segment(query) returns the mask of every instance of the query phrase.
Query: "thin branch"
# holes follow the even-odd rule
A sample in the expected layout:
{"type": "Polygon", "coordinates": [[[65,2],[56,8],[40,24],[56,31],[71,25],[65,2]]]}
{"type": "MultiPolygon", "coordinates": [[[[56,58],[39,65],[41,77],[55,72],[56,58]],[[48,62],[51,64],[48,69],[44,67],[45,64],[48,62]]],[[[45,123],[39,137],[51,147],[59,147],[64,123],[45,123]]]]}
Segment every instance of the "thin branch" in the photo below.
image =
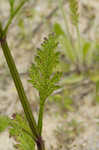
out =
{"type": "Polygon", "coordinates": [[[23,109],[27,119],[32,132],[33,136],[37,137],[35,138],[39,137],[38,129],[36,123],[34,116],[33,116],[31,108],[28,100],[23,87],[22,83],[20,79],[19,74],[18,72],[14,61],[9,48],[7,42],[5,37],[4,39],[2,32],[3,34],[3,30],[1,25],[0,28],[0,32],[2,36],[0,42],[2,49],[4,55],[9,68],[11,74],[17,90],[20,100],[21,103],[23,107],[23,109]]]}
{"type": "Polygon", "coordinates": [[[3,34],[5,36],[8,30],[9,26],[12,22],[14,18],[18,12],[26,2],[28,0],[23,0],[16,9],[13,13],[14,14],[10,15],[9,19],[5,27],[3,34]]]}

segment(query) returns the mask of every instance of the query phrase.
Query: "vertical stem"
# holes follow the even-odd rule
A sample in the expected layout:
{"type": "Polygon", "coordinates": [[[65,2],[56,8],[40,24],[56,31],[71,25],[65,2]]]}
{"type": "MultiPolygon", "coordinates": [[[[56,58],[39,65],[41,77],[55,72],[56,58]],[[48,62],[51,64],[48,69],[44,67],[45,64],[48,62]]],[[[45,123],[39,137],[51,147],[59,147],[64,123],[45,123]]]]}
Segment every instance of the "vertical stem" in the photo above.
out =
{"type": "Polygon", "coordinates": [[[45,147],[44,142],[41,137],[41,135],[36,142],[37,144],[37,149],[40,150],[45,150],[45,147]]]}
{"type": "Polygon", "coordinates": [[[39,137],[38,129],[37,128],[36,122],[32,113],[32,111],[30,107],[30,105],[26,96],[22,83],[20,79],[19,74],[18,72],[12,56],[9,48],[5,37],[3,37],[3,31],[1,23],[0,26],[0,41],[3,52],[7,63],[11,74],[17,90],[20,100],[21,103],[23,107],[24,112],[28,121],[30,127],[33,135],[35,138],[39,137]]]}
{"type": "Polygon", "coordinates": [[[33,137],[37,145],[37,149],[40,150],[45,150],[45,147],[44,142],[38,131],[38,128],[36,122],[32,113],[32,111],[30,105],[26,96],[25,93],[22,83],[20,79],[19,74],[18,72],[12,56],[10,52],[10,50],[7,43],[6,38],[3,37],[3,31],[1,23],[0,24],[0,41],[3,52],[6,59],[6,61],[7,63],[11,74],[17,90],[20,100],[21,103],[25,114],[31,130],[33,135],[33,137]]]}
{"type": "Polygon", "coordinates": [[[76,28],[78,41],[78,53],[79,61],[82,65],[83,61],[83,53],[81,47],[81,42],[80,37],[79,26],[77,24],[76,28]]]}
{"type": "Polygon", "coordinates": [[[71,36],[69,31],[69,27],[68,23],[67,16],[63,8],[63,0],[58,0],[59,2],[59,6],[63,16],[65,26],[66,32],[65,36],[66,34],[66,36],[63,37],[66,39],[65,42],[67,46],[69,54],[69,57],[73,64],[74,63],[75,65],[76,61],[76,55],[74,51],[73,44],[72,46],[71,36]]]}
{"type": "Polygon", "coordinates": [[[10,24],[12,23],[13,19],[22,7],[25,3],[27,0],[25,0],[21,1],[21,2],[18,6],[14,11],[11,15],[10,13],[10,16],[6,26],[3,32],[4,37],[5,36],[8,30],[10,24]]]}
{"type": "MultiPolygon", "coordinates": [[[[44,103],[41,103],[40,106],[39,114],[38,121],[38,130],[41,137],[43,123],[43,117],[44,107],[44,103]]],[[[41,101],[41,100],[40,99],[40,101],[41,101]]]]}
{"type": "Polygon", "coordinates": [[[68,34],[68,36],[70,40],[70,36],[68,24],[66,13],[64,11],[63,6],[62,2],[63,4],[63,0],[59,0],[59,6],[62,13],[65,25],[66,31],[67,36],[68,34]]]}

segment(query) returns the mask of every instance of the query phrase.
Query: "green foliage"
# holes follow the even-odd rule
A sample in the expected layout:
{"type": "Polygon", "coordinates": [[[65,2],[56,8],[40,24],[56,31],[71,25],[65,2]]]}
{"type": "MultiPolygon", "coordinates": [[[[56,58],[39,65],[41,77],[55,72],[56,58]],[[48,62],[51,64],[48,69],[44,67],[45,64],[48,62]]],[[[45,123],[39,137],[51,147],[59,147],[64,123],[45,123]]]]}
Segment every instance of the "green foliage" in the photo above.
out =
{"type": "Polygon", "coordinates": [[[15,144],[15,147],[20,150],[35,150],[35,146],[31,131],[25,118],[21,117],[21,115],[16,114],[14,118],[11,120],[10,121],[10,127],[11,125],[10,132],[10,136],[13,136],[18,144],[15,144]]]}
{"type": "Polygon", "coordinates": [[[94,71],[90,72],[89,77],[92,82],[97,83],[99,80],[99,71],[92,70],[94,71]]]}
{"type": "MultiPolygon", "coordinates": [[[[19,76],[8,46],[6,40],[3,36],[5,36],[7,33],[9,26],[12,22],[13,19],[27,0],[25,0],[19,1],[19,3],[15,8],[14,5],[15,0],[9,0],[10,8],[10,16],[6,25],[4,29],[0,25],[1,43],[2,49],[4,53],[7,62],[18,92],[23,108],[26,115],[26,118],[19,115],[14,115],[12,120],[6,117],[0,117],[0,132],[4,131],[9,125],[10,127],[10,136],[13,136],[18,144],[15,145],[16,148],[20,150],[34,150],[35,148],[35,142],[37,145],[38,150],[45,150],[43,142],[41,135],[42,131],[43,110],[45,100],[56,90],[60,88],[58,84],[62,75],[61,71],[60,73],[55,71],[56,67],[59,62],[59,58],[60,54],[59,52],[55,51],[57,47],[58,43],[57,44],[58,39],[60,41],[62,46],[65,50],[66,57],[72,65],[76,65],[81,64],[78,66],[82,65],[81,68],[87,66],[85,65],[88,61],[86,60],[88,59],[90,63],[93,60],[94,44],[92,46],[90,41],[80,41],[81,37],[80,37],[78,25],[79,19],[78,8],[78,4],[77,0],[69,0],[72,21],[76,28],[77,32],[78,39],[77,42],[73,42],[73,38],[69,32],[68,28],[68,24],[67,26],[67,30],[65,33],[61,26],[57,23],[54,26],[54,30],[56,34],[56,36],[52,35],[49,35],[48,40],[46,37],[40,49],[37,50],[37,55],[35,56],[35,60],[30,69],[30,80],[28,80],[32,83],[33,87],[37,89],[39,93],[40,99],[40,107],[38,120],[38,124],[37,125],[33,115],[22,85],[21,81],[19,76]],[[83,57],[78,57],[81,55],[83,57]],[[28,123],[26,120],[27,117],[28,123]],[[79,58],[81,58],[81,62],[80,60],[79,58]],[[79,47],[75,47],[78,46],[79,44],[79,47]]],[[[64,94],[63,98],[59,95],[54,96],[54,98],[61,100],[62,98],[63,106],[68,110],[73,110],[72,107],[73,102],[71,97],[65,94],[65,91],[64,94]]],[[[68,78],[66,78],[65,83],[68,84],[72,83],[76,83],[83,80],[83,75],[74,74],[68,78]]],[[[72,134],[77,135],[79,134],[79,130],[80,124],[78,123],[74,120],[72,120],[67,126],[72,127],[72,131],[70,128],[70,133],[74,133],[72,134]]],[[[98,90],[99,92],[99,81],[97,82],[96,80],[96,101],[99,101],[98,90]]],[[[25,26],[23,20],[20,20],[19,25],[21,29],[25,26]]],[[[64,11],[62,11],[66,24],[66,20],[64,11]]]]}
{"type": "Polygon", "coordinates": [[[24,21],[21,17],[18,21],[18,26],[20,30],[20,34],[17,36],[21,36],[25,41],[26,34],[25,25],[24,26],[24,21]]]}
{"type": "Polygon", "coordinates": [[[60,25],[61,24],[55,23],[54,26],[54,32],[55,32],[57,37],[61,36],[65,34],[63,30],[60,25]]]}
{"type": "Polygon", "coordinates": [[[54,29],[53,29],[57,36],[58,40],[59,40],[62,47],[64,51],[64,53],[68,60],[69,60],[73,63],[75,63],[76,59],[76,57],[74,49],[73,50],[72,45],[69,39],[68,40],[68,35],[64,32],[60,24],[56,23],[54,25],[54,29]]]}
{"type": "MultiPolygon", "coordinates": [[[[61,45],[63,51],[62,51],[65,58],[64,59],[65,61],[63,62],[68,62],[66,65],[66,67],[69,62],[69,69],[68,72],[71,71],[72,67],[74,67],[75,72],[73,73],[82,74],[86,79],[86,72],[89,76],[90,69],[93,64],[94,69],[96,65],[96,63],[94,63],[99,61],[98,57],[99,53],[99,47],[97,45],[96,41],[93,41],[87,40],[82,37],[81,37],[79,29],[79,17],[78,8],[79,10],[78,2],[79,4],[78,0],[68,0],[70,8],[69,6],[70,11],[71,19],[73,23],[75,28],[76,34],[77,35],[75,41],[73,36],[70,32],[71,29],[69,25],[67,20],[67,16],[65,11],[63,7],[63,1],[61,0],[59,0],[59,6],[61,3],[61,5],[60,9],[63,16],[64,22],[66,28],[66,32],[59,23],[55,23],[53,29],[57,36],[57,40],[60,41],[60,45],[61,45]]],[[[75,80],[80,77],[73,75],[73,79],[75,80]]],[[[73,80],[69,81],[72,82],[72,81],[73,80]]]]}
{"type": "Polygon", "coordinates": [[[19,3],[16,7],[15,9],[14,6],[15,0],[9,0],[10,8],[10,15],[6,25],[3,32],[3,35],[4,37],[7,33],[8,29],[14,18],[22,7],[28,0],[21,0],[21,2],[19,2],[19,3]]]}
{"type": "Polygon", "coordinates": [[[66,110],[73,111],[72,105],[73,103],[72,98],[69,96],[64,96],[64,106],[66,110]]]}
{"type": "Polygon", "coordinates": [[[88,55],[88,53],[91,47],[91,43],[89,42],[85,42],[83,45],[83,62],[84,62],[88,61],[86,60],[88,55]]]}
{"type": "Polygon", "coordinates": [[[6,116],[0,116],[0,132],[3,132],[9,125],[9,123],[10,119],[6,116]]]}
{"type": "Polygon", "coordinates": [[[34,141],[32,136],[31,131],[27,122],[25,118],[23,117],[20,116],[22,115],[15,114],[13,119],[11,119],[6,116],[0,116],[0,132],[2,132],[7,128],[9,127],[9,130],[10,136],[13,136],[18,144],[15,144],[15,147],[20,150],[31,150],[29,149],[35,150],[35,146],[34,141]]]}
{"type": "Polygon", "coordinates": [[[65,77],[65,79],[61,82],[64,84],[74,84],[78,83],[84,79],[84,77],[81,73],[80,75],[76,74],[73,74],[67,77],[65,77]]]}
{"type": "Polygon", "coordinates": [[[76,26],[78,25],[79,19],[78,6],[78,0],[69,0],[70,7],[71,19],[72,23],[76,26]]]}
{"type": "Polygon", "coordinates": [[[54,73],[54,69],[59,62],[59,55],[60,53],[55,51],[56,47],[57,49],[57,44],[58,44],[55,36],[53,35],[49,35],[48,39],[45,38],[45,40],[42,45],[41,48],[42,49],[38,49],[37,54],[37,56],[35,58],[35,63],[33,63],[31,68],[30,69],[30,76],[31,80],[29,80],[32,84],[34,88],[35,88],[39,91],[40,99],[43,103],[45,101],[48,96],[52,94],[53,91],[58,89],[59,88],[61,87],[56,84],[59,82],[59,81],[62,74],[63,73],[58,72],[54,73]]]}
{"type": "Polygon", "coordinates": [[[15,0],[9,0],[10,8],[10,12],[12,16],[14,10],[14,6],[15,0]]]}
{"type": "Polygon", "coordinates": [[[96,102],[99,103],[99,79],[96,83],[96,102]]]}
{"type": "Polygon", "coordinates": [[[15,115],[14,113],[13,118],[14,119],[11,119],[6,116],[0,116],[0,132],[2,132],[7,128],[9,127],[9,132],[11,137],[12,135],[15,139],[17,143],[17,144],[14,145],[16,149],[17,148],[19,150],[31,150],[29,149],[35,150],[35,146],[31,131],[25,117],[21,117],[21,115],[17,114],[15,115]]]}
{"type": "Polygon", "coordinates": [[[33,87],[37,89],[39,93],[40,99],[40,107],[38,121],[38,128],[40,136],[42,132],[42,126],[43,114],[45,101],[53,92],[54,91],[60,88],[60,87],[57,83],[59,82],[62,75],[62,73],[60,72],[54,72],[54,70],[59,62],[59,57],[60,53],[56,51],[55,51],[57,47],[58,43],[57,41],[57,37],[55,35],[51,34],[48,36],[48,40],[46,37],[45,39],[41,46],[41,49],[38,49],[37,54],[35,57],[35,63],[33,63],[30,69],[30,78],[32,79],[28,80],[32,83],[33,87]]]}
{"type": "Polygon", "coordinates": [[[65,112],[68,111],[73,111],[73,101],[71,95],[70,97],[71,94],[69,93],[71,92],[66,89],[65,89],[63,90],[62,90],[61,94],[56,94],[49,97],[49,100],[52,102],[54,102],[59,106],[60,110],[65,111],[65,112]]]}

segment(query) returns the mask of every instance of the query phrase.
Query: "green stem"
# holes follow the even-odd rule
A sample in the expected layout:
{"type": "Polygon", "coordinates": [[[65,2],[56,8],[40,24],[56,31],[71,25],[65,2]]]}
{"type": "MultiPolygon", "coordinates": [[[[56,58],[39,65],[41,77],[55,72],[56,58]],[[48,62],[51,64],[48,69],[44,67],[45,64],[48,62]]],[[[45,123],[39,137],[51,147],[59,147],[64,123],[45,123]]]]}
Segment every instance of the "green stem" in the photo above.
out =
{"type": "Polygon", "coordinates": [[[26,1],[27,0],[23,0],[16,9],[10,16],[6,26],[4,30],[3,35],[5,36],[8,30],[10,24],[11,24],[13,19],[18,12],[22,7],[26,1]]]}
{"type": "Polygon", "coordinates": [[[24,112],[28,121],[30,127],[35,141],[37,145],[38,150],[45,150],[45,146],[41,136],[39,136],[39,134],[37,126],[33,115],[31,110],[30,105],[24,91],[23,86],[18,73],[12,57],[7,43],[5,39],[4,42],[2,39],[1,45],[2,49],[8,65],[13,79],[18,93],[20,100],[24,110],[24,112]]]}
{"type": "Polygon", "coordinates": [[[5,57],[9,68],[13,79],[18,93],[20,100],[24,110],[24,112],[28,121],[30,127],[35,141],[37,145],[38,150],[45,150],[45,146],[41,136],[40,135],[38,131],[38,129],[33,115],[31,110],[30,105],[26,96],[25,93],[23,86],[21,81],[16,67],[13,59],[11,54],[7,43],[6,40],[2,40],[1,42],[1,46],[5,57]]]}
{"type": "Polygon", "coordinates": [[[70,35],[68,23],[67,16],[64,10],[63,5],[63,0],[57,0],[59,1],[59,5],[60,9],[61,10],[65,25],[66,32],[64,37],[65,39],[65,43],[68,50],[67,51],[69,55],[68,54],[70,61],[71,59],[72,63],[76,64],[76,54],[75,54],[71,39],[71,35],[70,35]]]}
{"type": "Polygon", "coordinates": [[[68,23],[66,13],[64,12],[63,5],[63,0],[59,0],[59,6],[62,13],[65,25],[66,31],[67,36],[68,34],[69,40],[71,39],[70,36],[68,23]]]}
{"type": "MultiPolygon", "coordinates": [[[[6,59],[6,61],[10,70],[11,74],[15,84],[20,100],[24,110],[24,112],[28,121],[30,127],[32,131],[34,137],[37,138],[39,135],[37,127],[36,122],[33,115],[32,116],[32,111],[30,107],[30,105],[26,96],[25,93],[23,86],[18,73],[17,69],[12,56],[10,52],[10,50],[6,41],[6,38],[5,40],[3,36],[3,38],[3,40],[1,36],[1,44],[1,45],[4,55],[6,59]]],[[[3,31],[1,27],[0,25],[0,27],[1,35],[3,35],[3,31]]]]}
{"type": "MultiPolygon", "coordinates": [[[[40,103],[40,107],[38,120],[38,130],[41,137],[42,131],[43,121],[43,117],[44,107],[44,103],[40,103]]],[[[41,99],[40,101],[42,101],[41,99]]]]}
{"type": "Polygon", "coordinates": [[[79,26],[77,24],[76,28],[78,41],[78,53],[79,61],[82,65],[83,61],[83,55],[81,47],[80,34],[79,30],[79,26]]]}

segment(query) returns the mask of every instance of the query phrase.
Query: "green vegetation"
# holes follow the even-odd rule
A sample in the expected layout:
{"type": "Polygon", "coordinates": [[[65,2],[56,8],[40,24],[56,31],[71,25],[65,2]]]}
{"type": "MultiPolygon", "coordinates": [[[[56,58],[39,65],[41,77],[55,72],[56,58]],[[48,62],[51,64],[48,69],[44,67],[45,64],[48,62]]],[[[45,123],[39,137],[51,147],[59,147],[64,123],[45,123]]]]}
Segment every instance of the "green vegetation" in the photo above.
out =
{"type": "MultiPolygon", "coordinates": [[[[69,18],[65,12],[63,5],[63,0],[58,0],[59,5],[59,9],[62,14],[65,26],[65,31],[59,23],[55,22],[53,28],[54,34],[49,34],[47,38],[45,36],[44,41],[41,45],[41,47],[36,50],[36,56],[34,56],[34,60],[29,70],[29,80],[28,80],[37,91],[39,96],[39,104],[38,119],[37,122],[32,112],[30,104],[26,94],[13,58],[10,49],[8,45],[7,38],[9,27],[16,16],[24,5],[29,0],[23,0],[17,4],[14,0],[9,0],[10,10],[10,15],[7,22],[5,26],[3,24],[0,19],[0,44],[13,80],[25,115],[19,114],[13,114],[12,118],[5,116],[0,116],[0,132],[2,132],[8,128],[10,136],[15,138],[17,144],[15,144],[15,148],[19,150],[36,150],[36,146],[38,150],[46,150],[45,144],[43,140],[42,134],[43,126],[43,117],[45,105],[46,101],[49,100],[49,102],[55,102],[63,111],[66,116],[67,111],[75,111],[72,104],[74,104],[72,95],[73,91],[70,85],[77,85],[85,79],[87,79],[94,84],[96,88],[95,95],[96,102],[99,103],[99,71],[97,70],[97,66],[99,62],[99,45],[96,41],[92,41],[82,37],[79,27],[79,16],[80,18],[79,9],[79,4],[77,0],[68,0],[69,8],[70,13],[69,14],[70,21],[72,25],[76,37],[73,36],[71,32],[71,28],[67,18],[69,18]],[[57,89],[60,89],[59,93],[57,93],[57,89]],[[63,75],[62,81],[60,82],[62,75],[63,75]],[[65,76],[66,73],[70,75],[65,76]],[[58,42],[60,45],[58,48],[58,42]],[[60,46],[62,51],[60,52],[60,46]],[[73,74],[69,74],[70,71],[73,74]],[[74,69],[72,72],[72,68],[74,69]]],[[[63,129],[64,134],[66,134],[66,141],[73,139],[76,135],[78,136],[80,132],[84,131],[83,128],[82,123],[77,122],[75,118],[68,122],[67,123],[67,129],[63,129]]],[[[20,17],[18,22],[18,26],[20,29],[22,38],[27,35],[25,33],[24,20],[20,17]]],[[[61,131],[59,133],[61,136],[61,131]]]]}
{"type": "Polygon", "coordinates": [[[3,132],[9,125],[9,118],[6,116],[0,116],[0,132],[3,132]]]}
{"type": "MultiPolygon", "coordinates": [[[[65,69],[64,72],[68,72],[72,70],[71,69],[73,66],[75,69],[74,74],[76,75],[70,76],[70,78],[72,77],[75,81],[75,76],[77,80],[77,73],[79,79],[79,76],[83,76],[82,80],[83,79],[87,77],[91,80],[91,76],[95,76],[95,72],[96,72],[97,72],[96,68],[98,63],[98,59],[96,62],[98,51],[99,49],[98,44],[95,40],[93,41],[87,39],[81,36],[81,34],[79,28],[79,20],[80,16],[79,11],[79,4],[77,0],[69,0],[70,12],[69,17],[71,18],[71,22],[73,25],[73,31],[76,36],[74,40],[74,36],[71,32],[71,28],[70,25],[67,20],[68,17],[67,16],[63,7],[63,1],[61,0],[59,0],[59,4],[61,12],[63,16],[65,27],[66,30],[63,30],[62,26],[58,23],[55,23],[54,25],[54,29],[53,29],[57,36],[58,41],[60,41],[61,46],[63,50],[63,52],[62,52],[65,58],[65,62],[63,70],[64,69],[65,69]],[[94,74],[92,71],[94,68],[94,74]]],[[[98,78],[97,80],[99,80],[98,78]]]]}
{"type": "Polygon", "coordinates": [[[59,52],[55,52],[56,47],[57,49],[57,44],[56,39],[54,35],[49,35],[49,39],[45,38],[45,40],[42,45],[41,49],[38,49],[37,54],[37,56],[35,56],[35,65],[33,62],[32,66],[30,70],[30,74],[31,80],[29,80],[33,85],[33,87],[37,89],[39,93],[40,99],[40,108],[38,122],[38,126],[39,134],[41,135],[42,130],[42,126],[43,112],[45,102],[48,97],[49,96],[56,90],[60,88],[61,87],[57,85],[57,81],[58,83],[62,74],[59,72],[55,72],[53,75],[53,71],[59,61],[59,52]]]}
{"type": "MultiPolygon", "coordinates": [[[[10,121],[10,125],[13,127],[10,130],[11,135],[16,136],[16,139],[20,144],[17,145],[18,148],[26,150],[27,149],[34,149],[34,142],[36,143],[38,150],[45,150],[44,142],[43,141],[41,136],[43,123],[42,124],[43,119],[43,115],[44,105],[45,101],[49,95],[51,95],[53,91],[58,89],[60,87],[56,84],[58,83],[62,74],[58,72],[53,73],[53,71],[59,61],[59,52],[55,52],[58,43],[56,41],[55,35],[49,35],[48,40],[46,37],[43,43],[41,48],[37,52],[37,56],[35,56],[35,63],[33,63],[31,68],[30,71],[30,77],[31,79],[29,80],[38,91],[39,92],[40,100],[40,107],[38,119],[38,124],[37,124],[33,115],[27,98],[21,81],[15,64],[6,40],[6,39],[8,28],[12,21],[14,17],[26,1],[22,1],[14,11],[14,1],[10,1],[10,8],[11,6],[10,12],[10,16],[8,21],[7,24],[3,30],[2,25],[1,23],[0,26],[0,40],[2,49],[12,76],[14,82],[20,99],[22,105],[29,125],[29,128],[26,124],[23,119],[19,116],[15,116],[15,120],[10,121]],[[25,142],[29,140],[28,144],[25,142]]],[[[7,126],[7,120],[4,120],[4,118],[1,118],[2,124],[3,127],[4,125],[4,129],[1,129],[1,131],[5,129],[7,126]]]]}

